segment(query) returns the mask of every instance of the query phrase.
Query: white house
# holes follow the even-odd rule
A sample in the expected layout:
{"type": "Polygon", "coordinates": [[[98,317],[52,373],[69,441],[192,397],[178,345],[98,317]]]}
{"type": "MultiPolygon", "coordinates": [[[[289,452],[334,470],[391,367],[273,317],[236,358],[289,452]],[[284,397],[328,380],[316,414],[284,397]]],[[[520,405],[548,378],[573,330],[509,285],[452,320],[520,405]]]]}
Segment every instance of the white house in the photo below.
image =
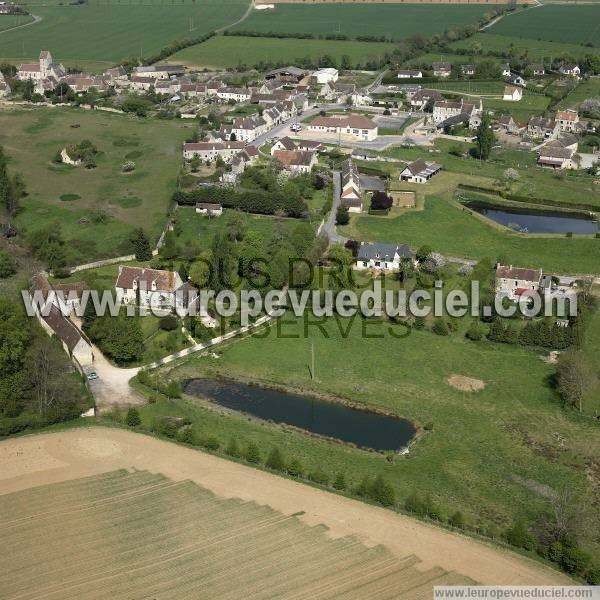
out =
{"type": "Polygon", "coordinates": [[[316,79],[317,83],[321,85],[330,82],[335,82],[338,80],[339,74],[338,70],[334,68],[324,68],[313,72],[312,76],[316,79]]]}
{"type": "Polygon", "coordinates": [[[362,191],[359,172],[354,161],[350,158],[342,163],[341,178],[341,205],[347,208],[349,212],[360,213],[362,210],[362,191]]]}
{"type": "Polygon", "coordinates": [[[438,77],[446,78],[451,75],[452,65],[446,62],[435,62],[432,64],[433,76],[438,77]]]}
{"type": "Polygon", "coordinates": [[[545,75],[545,68],[543,64],[535,63],[534,64],[530,64],[528,68],[530,69],[534,76],[540,76],[545,75]]]}
{"type": "Polygon", "coordinates": [[[379,243],[366,243],[359,246],[356,264],[356,269],[367,269],[371,268],[386,271],[398,271],[402,260],[409,260],[414,266],[415,262],[415,255],[407,245],[403,245],[379,243]]]}
{"type": "Polygon", "coordinates": [[[236,102],[246,102],[250,100],[251,94],[250,90],[246,88],[222,87],[216,91],[216,96],[220,99],[224,101],[232,100],[236,102]]]}
{"type": "Polygon", "coordinates": [[[504,63],[499,66],[501,74],[504,77],[509,77],[511,73],[510,68],[510,64],[508,63],[504,63]]]}
{"type": "Polygon", "coordinates": [[[245,143],[236,141],[225,141],[223,142],[210,142],[184,143],[183,148],[183,157],[185,161],[190,162],[194,157],[198,157],[204,161],[215,161],[219,156],[226,162],[230,162],[236,154],[245,148],[245,143]]]}
{"type": "Polygon", "coordinates": [[[437,90],[423,89],[419,89],[412,94],[410,98],[410,104],[412,109],[417,110],[422,110],[426,107],[429,102],[433,103],[444,99],[442,93],[437,90]]]}
{"type": "Polygon", "coordinates": [[[520,101],[523,96],[523,91],[521,87],[511,86],[505,86],[503,96],[503,101],[520,101]]]}
{"type": "MultiPolygon", "coordinates": [[[[176,308],[176,292],[184,285],[180,276],[177,272],[138,267],[120,265],[115,287],[117,298],[126,304],[133,304],[147,308],[151,306],[170,310],[176,308]]],[[[179,295],[186,290],[182,289],[179,295]]]]}
{"type": "Polygon", "coordinates": [[[397,78],[402,79],[411,79],[422,78],[423,76],[422,71],[420,70],[400,70],[397,74],[397,78]]]}
{"type": "Polygon", "coordinates": [[[221,216],[223,212],[223,205],[216,203],[197,203],[195,206],[195,213],[201,214],[205,216],[216,217],[221,216]]]}
{"type": "Polygon", "coordinates": [[[497,264],[495,276],[497,294],[501,294],[507,296],[512,300],[516,300],[528,291],[539,291],[542,280],[542,270],[516,267],[497,264]]]}
{"type": "Polygon", "coordinates": [[[474,102],[465,102],[462,98],[458,101],[438,100],[433,104],[433,122],[437,124],[442,123],[452,117],[456,117],[460,115],[465,115],[465,121],[469,121],[469,126],[473,128],[477,126],[483,109],[481,100],[474,102]]]}
{"type": "Polygon", "coordinates": [[[367,141],[372,141],[376,139],[378,134],[378,126],[370,119],[361,115],[353,114],[347,115],[318,117],[308,124],[309,131],[320,134],[333,139],[339,138],[354,141],[358,140],[367,141]]]}
{"type": "Polygon", "coordinates": [[[436,163],[431,161],[419,160],[409,163],[400,174],[400,180],[412,183],[425,183],[440,171],[442,170],[442,165],[436,163]]]}
{"type": "Polygon", "coordinates": [[[575,64],[563,64],[559,69],[561,74],[579,78],[581,74],[581,71],[579,66],[575,64]]]}

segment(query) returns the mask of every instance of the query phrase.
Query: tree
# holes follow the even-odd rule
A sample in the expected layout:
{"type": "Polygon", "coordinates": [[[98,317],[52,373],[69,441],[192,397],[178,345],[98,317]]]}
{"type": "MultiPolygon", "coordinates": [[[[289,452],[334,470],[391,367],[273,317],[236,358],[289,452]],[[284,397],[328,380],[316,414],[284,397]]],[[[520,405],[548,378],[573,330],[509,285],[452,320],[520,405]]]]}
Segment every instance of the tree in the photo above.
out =
{"type": "Polygon", "coordinates": [[[490,156],[495,139],[491,123],[490,113],[484,112],[481,118],[481,122],[477,130],[476,137],[476,145],[477,157],[483,160],[488,160],[490,156]]]}
{"type": "Polygon", "coordinates": [[[582,403],[587,390],[591,388],[594,378],[592,373],[588,365],[585,361],[584,355],[580,351],[570,350],[563,353],[559,356],[557,367],[557,385],[559,393],[565,403],[574,407],[581,411],[582,409],[582,403]]]}
{"type": "Polygon", "coordinates": [[[383,479],[382,475],[378,475],[370,486],[369,494],[372,499],[384,506],[393,506],[395,503],[395,492],[392,486],[383,479]]]}
{"type": "Polygon", "coordinates": [[[133,428],[138,427],[141,423],[141,418],[138,409],[134,407],[130,407],[127,412],[126,416],[125,421],[128,426],[133,428]]]}
{"type": "Polygon", "coordinates": [[[264,465],[273,470],[278,471],[283,471],[285,467],[284,460],[280,450],[275,446],[270,452],[264,465]]]}
{"type": "Polygon", "coordinates": [[[17,266],[16,262],[12,256],[8,252],[4,251],[0,251],[0,279],[8,278],[17,272],[17,266]]]}
{"type": "Polygon", "coordinates": [[[336,212],[336,225],[347,225],[350,220],[349,212],[347,208],[341,205],[340,205],[336,212]]]}
{"type": "Polygon", "coordinates": [[[532,550],[535,546],[535,539],[533,535],[529,530],[523,521],[519,520],[514,523],[513,526],[506,531],[505,536],[508,543],[516,547],[532,550]]]}
{"type": "Polygon", "coordinates": [[[462,529],[465,525],[465,521],[464,516],[460,511],[456,511],[448,520],[448,522],[451,526],[456,527],[462,529]]]}
{"type": "Polygon", "coordinates": [[[258,447],[255,443],[250,442],[246,448],[245,457],[246,460],[251,463],[256,464],[260,463],[260,451],[258,447]]]}
{"type": "Polygon", "coordinates": [[[371,210],[388,210],[392,207],[393,203],[393,198],[380,190],[373,193],[371,200],[371,210]]]}
{"type": "Polygon", "coordinates": [[[146,261],[152,259],[152,251],[149,240],[144,232],[142,228],[137,228],[133,233],[131,240],[133,246],[136,259],[140,261],[146,261]]]}
{"type": "Polygon", "coordinates": [[[334,489],[342,491],[346,489],[347,485],[345,475],[342,471],[336,475],[333,484],[334,489]]]}
{"type": "Polygon", "coordinates": [[[165,331],[173,331],[177,329],[179,323],[177,318],[174,315],[170,314],[160,318],[159,323],[159,328],[165,331]]]}
{"type": "Polygon", "coordinates": [[[293,458],[290,462],[287,468],[288,474],[294,477],[302,477],[304,472],[303,464],[297,459],[293,458]]]}
{"type": "Polygon", "coordinates": [[[226,229],[229,240],[234,241],[242,241],[246,234],[248,226],[247,217],[245,214],[237,210],[227,212],[226,225],[225,229],[226,229]]]}
{"type": "Polygon", "coordinates": [[[190,161],[190,167],[192,172],[194,172],[194,173],[198,171],[201,164],[201,160],[198,155],[194,155],[192,159],[190,161]]]}
{"type": "Polygon", "coordinates": [[[433,251],[431,247],[427,245],[423,245],[417,250],[416,254],[416,258],[418,262],[425,262],[429,257],[432,253],[433,251]]]}

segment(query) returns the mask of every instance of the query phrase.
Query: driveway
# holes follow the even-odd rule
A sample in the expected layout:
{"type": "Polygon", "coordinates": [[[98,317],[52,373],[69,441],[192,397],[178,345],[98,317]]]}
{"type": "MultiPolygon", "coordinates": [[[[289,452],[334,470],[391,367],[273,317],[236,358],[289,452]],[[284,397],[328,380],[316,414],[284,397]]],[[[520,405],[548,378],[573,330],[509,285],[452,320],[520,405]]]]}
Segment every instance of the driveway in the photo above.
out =
{"type": "Polygon", "coordinates": [[[348,239],[338,234],[336,230],[336,213],[341,201],[341,175],[339,171],[333,171],[332,175],[333,179],[333,200],[331,209],[323,226],[322,231],[326,234],[330,241],[330,243],[339,243],[344,244],[348,239]]]}

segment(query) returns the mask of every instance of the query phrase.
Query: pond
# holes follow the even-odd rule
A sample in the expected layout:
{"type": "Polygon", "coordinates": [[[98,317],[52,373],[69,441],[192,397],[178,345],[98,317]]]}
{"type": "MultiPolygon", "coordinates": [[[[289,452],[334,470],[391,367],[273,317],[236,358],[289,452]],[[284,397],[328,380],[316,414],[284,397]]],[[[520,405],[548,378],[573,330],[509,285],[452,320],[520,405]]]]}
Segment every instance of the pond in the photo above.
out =
{"type": "Polygon", "coordinates": [[[465,204],[473,210],[500,224],[522,233],[564,233],[571,232],[575,234],[593,234],[599,231],[598,222],[593,220],[591,216],[576,213],[546,210],[524,209],[491,205],[483,203],[470,202],[465,204]]]}
{"type": "Polygon", "coordinates": [[[299,394],[264,388],[239,382],[210,379],[192,379],[185,383],[184,390],[187,394],[205,398],[218,405],[265,420],[294,426],[313,433],[351,443],[357,446],[377,450],[398,450],[406,447],[416,433],[414,425],[408,420],[349,407],[339,403],[322,400],[299,394]]]}

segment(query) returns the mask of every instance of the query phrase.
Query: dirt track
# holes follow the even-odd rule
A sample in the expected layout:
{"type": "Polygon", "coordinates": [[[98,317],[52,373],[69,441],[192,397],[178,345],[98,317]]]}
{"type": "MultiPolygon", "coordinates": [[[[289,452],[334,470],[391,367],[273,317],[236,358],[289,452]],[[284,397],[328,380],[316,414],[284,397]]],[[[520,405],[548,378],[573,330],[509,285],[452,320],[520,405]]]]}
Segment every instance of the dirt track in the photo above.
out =
{"type": "Polygon", "coordinates": [[[304,511],[302,520],[310,525],[325,524],[334,537],[355,534],[367,545],[383,544],[400,557],[415,554],[423,561],[422,568],[437,566],[460,573],[484,584],[563,584],[571,582],[566,577],[533,561],[456,534],[451,533],[392,512],[339,496],[200,452],[129,431],[94,427],[59,433],[36,435],[0,442],[0,494],[111,471],[120,468],[135,468],[163,474],[174,480],[190,479],[222,497],[252,500],[288,515],[304,511]]]}

